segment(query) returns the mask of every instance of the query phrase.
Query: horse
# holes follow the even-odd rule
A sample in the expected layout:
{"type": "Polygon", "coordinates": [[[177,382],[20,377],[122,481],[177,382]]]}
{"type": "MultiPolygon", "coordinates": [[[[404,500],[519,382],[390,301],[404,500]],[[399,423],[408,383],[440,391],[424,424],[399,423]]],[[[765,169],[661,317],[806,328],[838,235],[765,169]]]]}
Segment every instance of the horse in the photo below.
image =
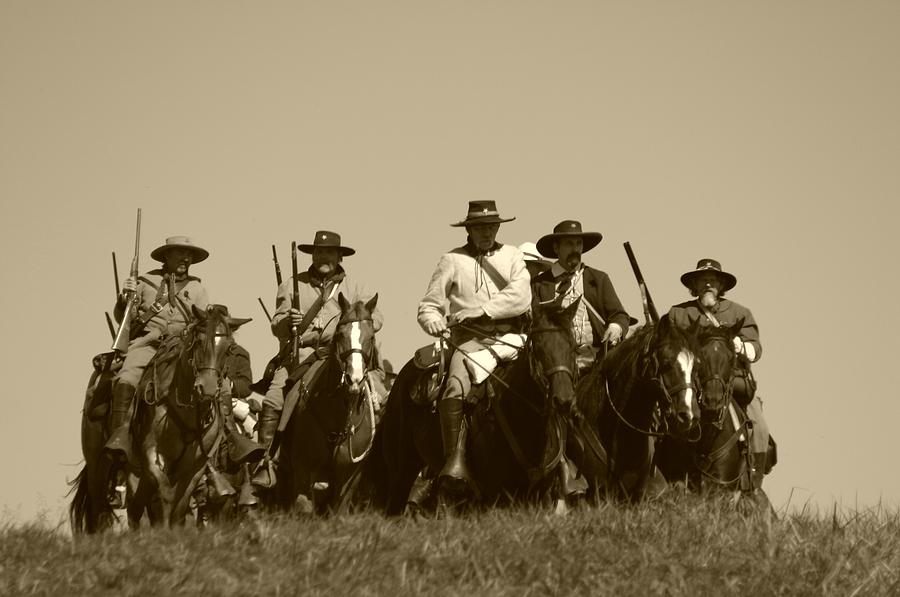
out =
{"type": "MultiPolygon", "coordinates": [[[[524,500],[540,503],[553,499],[565,447],[565,417],[574,402],[576,372],[575,357],[576,347],[571,325],[573,309],[563,310],[536,305],[533,309],[529,338],[516,359],[494,371],[487,381],[472,390],[478,398],[474,406],[468,405],[466,451],[475,487],[464,507],[502,505],[524,500]]],[[[393,384],[370,458],[363,473],[370,486],[369,504],[389,515],[430,511],[442,512],[457,505],[448,500],[435,475],[445,462],[436,403],[441,387],[437,365],[425,370],[412,359],[404,365],[393,384]]]]}
{"type": "Polygon", "coordinates": [[[74,534],[101,532],[112,527],[117,519],[109,500],[111,485],[112,462],[101,454],[108,437],[107,421],[110,410],[112,381],[122,362],[122,358],[113,351],[95,356],[93,360],[93,371],[87,386],[81,421],[81,442],[84,465],[78,475],[71,482],[70,495],[74,493],[69,509],[70,524],[74,534]]]}
{"type": "Polygon", "coordinates": [[[699,407],[697,393],[696,347],[695,330],[684,334],[664,318],[658,323],[645,325],[594,363],[576,386],[576,414],[569,437],[568,452],[588,482],[589,493],[593,501],[603,497],[633,502],[643,500],[660,481],[654,470],[653,457],[656,439],[670,435],[686,438],[696,437],[699,431],[699,407]]]}
{"type": "Polygon", "coordinates": [[[739,366],[738,357],[733,349],[733,341],[743,326],[743,320],[739,320],[730,326],[706,326],[698,333],[701,422],[699,442],[686,442],[673,438],[664,438],[656,455],[656,464],[669,483],[685,482],[688,488],[697,493],[722,492],[734,494],[737,499],[747,498],[764,506],[768,501],[760,486],[761,472],[755,475],[749,448],[752,424],[744,409],[736,401],[733,394],[735,368],[739,366]]]}
{"type": "Polygon", "coordinates": [[[194,320],[181,335],[166,339],[145,371],[137,390],[135,414],[131,424],[135,445],[140,447],[136,452],[138,484],[128,502],[127,510],[129,526],[134,529],[139,528],[144,512],[149,510],[150,523],[170,526],[183,523],[191,507],[192,494],[202,476],[208,473],[215,478],[217,473],[210,455],[215,455],[224,441],[224,425],[218,401],[227,372],[224,366],[229,349],[234,343],[233,332],[251,319],[231,318],[224,305],[209,305],[205,311],[192,306],[194,320]]]}
{"type": "Polygon", "coordinates": [[[279,480],[276,486],[275,503],[284,508],[296,507],[303,513],[345,512],[349,507],[351,490],[361,463],[369,453],[375,433],[375,406],[368,380],[369,369],[377,367],[374,325],[372,315],[377,303],[377,294],[367,301],[351,302],[340,292],[338,301],[341,311],[326,358],[309,387],[304,386],[302,380],[297,381],[292,391],[299,391],[301,396],[283,431],[280,450],[279,480]]]}

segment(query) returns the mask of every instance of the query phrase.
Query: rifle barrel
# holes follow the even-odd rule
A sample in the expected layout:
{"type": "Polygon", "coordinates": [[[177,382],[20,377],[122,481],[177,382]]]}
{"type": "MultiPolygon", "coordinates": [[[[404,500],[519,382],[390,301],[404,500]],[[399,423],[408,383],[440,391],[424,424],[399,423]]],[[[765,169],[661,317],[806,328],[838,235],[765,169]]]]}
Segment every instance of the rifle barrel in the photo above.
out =
{"type": "Polygon", "coordinates": [[[280,287],[283,281],[275,245],[273,243],[272,248],[272,252],[274,265],[277,284],[280,287]]]}
{"type": "Polygon", "coordinates": [[[118,298],[121,292],[118,272],[116,254],[114,250],[112,253],[112,259],[114,275],[115,286],[116,292],[116,296],[118,300],[118,298]]]}
{"type": "Polygon", "coordinates": [[[258,297],[259,304],[260,304],[269,322],[271,323],[272,319],[272,318],[267,309],[265,305],[260,297],[258,297]]]}

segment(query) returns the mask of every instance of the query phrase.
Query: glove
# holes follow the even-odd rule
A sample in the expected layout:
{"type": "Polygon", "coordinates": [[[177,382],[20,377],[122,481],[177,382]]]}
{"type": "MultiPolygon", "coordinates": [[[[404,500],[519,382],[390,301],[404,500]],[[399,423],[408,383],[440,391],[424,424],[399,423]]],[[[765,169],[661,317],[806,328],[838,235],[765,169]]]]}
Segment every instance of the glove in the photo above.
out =
{"type": "Polygon", "coordinates": [[[621,340],[622,336],[622,327],[614,322],[609,324],[601,340],[603,342],[608,342],[613,345],[617,344],[621,340]]]}
{"type": "Polygon", "coordinates": [[[250,407],[248,403],[242,400],[232,399],[232,411],[234,415],[237,420],[242,421],[247,417],[250,412],[250,407]]]}
{"type": "Polygon", "coordinates": [[[733,338],[733,343],[734,349],[737,354],[741,354],[744,349],[744,342],[737,336],[733,338]]]}

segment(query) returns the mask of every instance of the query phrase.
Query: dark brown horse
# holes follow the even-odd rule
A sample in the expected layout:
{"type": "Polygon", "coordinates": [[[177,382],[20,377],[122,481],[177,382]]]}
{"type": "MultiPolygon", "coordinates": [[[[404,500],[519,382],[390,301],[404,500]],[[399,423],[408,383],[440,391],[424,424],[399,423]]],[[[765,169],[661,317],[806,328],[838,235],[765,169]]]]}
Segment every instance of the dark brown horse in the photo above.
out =
{"type": "Polygon", "coordinates": [[[653,465],[654,446],[658,438],[673,435],[686,438],[696,437],[699,431],[699,408],[697,395],[696,342],[692,333],[685,333],[672,326],[666,317],[657,324],[645,326],[611,350],[602,360],[598,360],[580,381],[576,389],[578,414],[568,444],[569,453],[587,479],[590,492],[594,498],[605,497],[637,501],[643,498],[656,478],[653,465]]]}
{"type": "MultiPolygon", "coordinates": [[[[535,307],[529,341],[515,360],[495,371],[482,386],[477,403],[468,407],[467,460],[475,485],[475,504],[487,506],[521,500],[552,500],[565,442],[565,417],[574,399],[575,367],[575,343],[571,328],[572,312],[535,307]]],[[[391,390],[370,460],[365,467],[363,486],[370,490],[371,503],[391,515],[401,514],[411,502],[426,508],[436,506],[442,494],[439,487],[433,487],[434,472],[441,469],[444,459],[438,414],[435,409],[434,391],[429,399],[421,391],[435,385],[427,383],[436,373],[434,369],[421,370],[412,359],[401,370],[391,390]]]]}
{"type": "Polygon", "coordinates": [[[81,420],[81,445],[85,464],[75,479],[71,482],[73,497],[69,507],[70,523],[74,534],[100,532],[112,526],[116,518],[109,501],[111,485],[112,462],[101,454],[108,437],[107,422],[110,409],[112,381],[122,362],[113,351],[99,355],[93,359],[94,370],[88,384],[81,420]]]}
{"type": "Polygon", "coordinates": [[[375,431],[375,407],[367,379],[369,369],[377,366],[375,348],[375,331],[372,315],[377,302],[377,294],[367,302],[359,301],[350,303],[341,292],[338,296],[341,313],[328,354],[311,387],[299,387],[294,390],[304,393],[285,428],[280,449],[280,468],[276,499],[282,507],[298,506],[302,511],[311,509],[317,512],[342,511],[348,506],[348,490],[356,472],[370,451],[375,431]]]}
{"type": "Polygon", "coordinates": [[[135,415],[132,421],[132,432],[137,448],[138,467],[135,472],[139,479],[138,485],[127,506],[129,523],[132,528],[138,527],[144,512],[150,509],[150,521],[168,526],[182,523],[190,509],[190,499],[198,481],[210,468],[209,456],[216,453],[225,440],[221,410],[218,401],[227,372],[224,365],[236,329],[251,319],[233,319],[224,305],[211,305],[205,310],[193,308],[195,320],[182,335],[165,341],[145,372],[137,390],[135,415]],[[149,507],[158,503],[158,509],[149,507]]]}
{"type": "Polygon", "coordinates": [[[732,492],[763,504],[768,503],[752,471],[752,462],[749,449],[752,425],[743,408],[736,402],[733,394],[735,369],[738,365],[738,357],[733,349],[733,341],[743,326],[743,319],[730,326],[704,327],[699,334],[699,369],[701,417],[701,434],[698,442],[687,442],[674,438],[666,438],[661,442],[656,455],[657,466],[669,482],[685,482],[690,489],[697,492],[719,491],[732,492]]]}

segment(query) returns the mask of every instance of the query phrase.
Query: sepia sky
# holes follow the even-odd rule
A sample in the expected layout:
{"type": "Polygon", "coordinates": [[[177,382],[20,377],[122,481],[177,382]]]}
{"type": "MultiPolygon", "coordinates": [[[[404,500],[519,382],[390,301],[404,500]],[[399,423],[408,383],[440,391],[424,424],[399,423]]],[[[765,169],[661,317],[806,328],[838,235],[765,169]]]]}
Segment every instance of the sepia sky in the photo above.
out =
{"type": "Polygon", "coordinates": [[[0,2],[0,213],[3,415],[0,419],[0,520],[61,519],[67,482],[80,470],[79,416],[93,355],[108,350],[111,340],[102,314],[115,300],[110,252],[115,251],[123,278],[131,261],[136,208],[144,210],[140,270],[153,268],[149,253],[170,235],[191,234],[212,256],[191,270],[234,315],[255,318],[237,334],[253,356],[256,376],[277,347],[256,297],[273,307],[275,287],[270,245],[275,244],[287,277],[291,240],[308,243],[317,229],[335,230],[358,252],[343,263],[350,273],[378,293],[386,324],[379,335],[384,355],[399,367],[427,338],[415,323],[415,309],[441,252],[463,243],[465,232],[448,224],[463,219],[469,199],[495,199],[503,216],[517,219],[501,227],[499,240],[516,244],[548,234],[559,220],[576,219],[605,237],[584,261],[609,273],[627,310],[642,320],[640,296],[621,243],[630,240],[659,310],[688,297],[678,278],[704,256],[717,259],[739,279],[729,297],[751,308],[760,325],[764,353],[755,368],[769,424],[779,444],[780,462],[764,484],[776,506],[900,506],[898,358],[898,198],[900,187],[900,4],[893,2],[622,2],[580,1],[74,2],[0,2]]]}

